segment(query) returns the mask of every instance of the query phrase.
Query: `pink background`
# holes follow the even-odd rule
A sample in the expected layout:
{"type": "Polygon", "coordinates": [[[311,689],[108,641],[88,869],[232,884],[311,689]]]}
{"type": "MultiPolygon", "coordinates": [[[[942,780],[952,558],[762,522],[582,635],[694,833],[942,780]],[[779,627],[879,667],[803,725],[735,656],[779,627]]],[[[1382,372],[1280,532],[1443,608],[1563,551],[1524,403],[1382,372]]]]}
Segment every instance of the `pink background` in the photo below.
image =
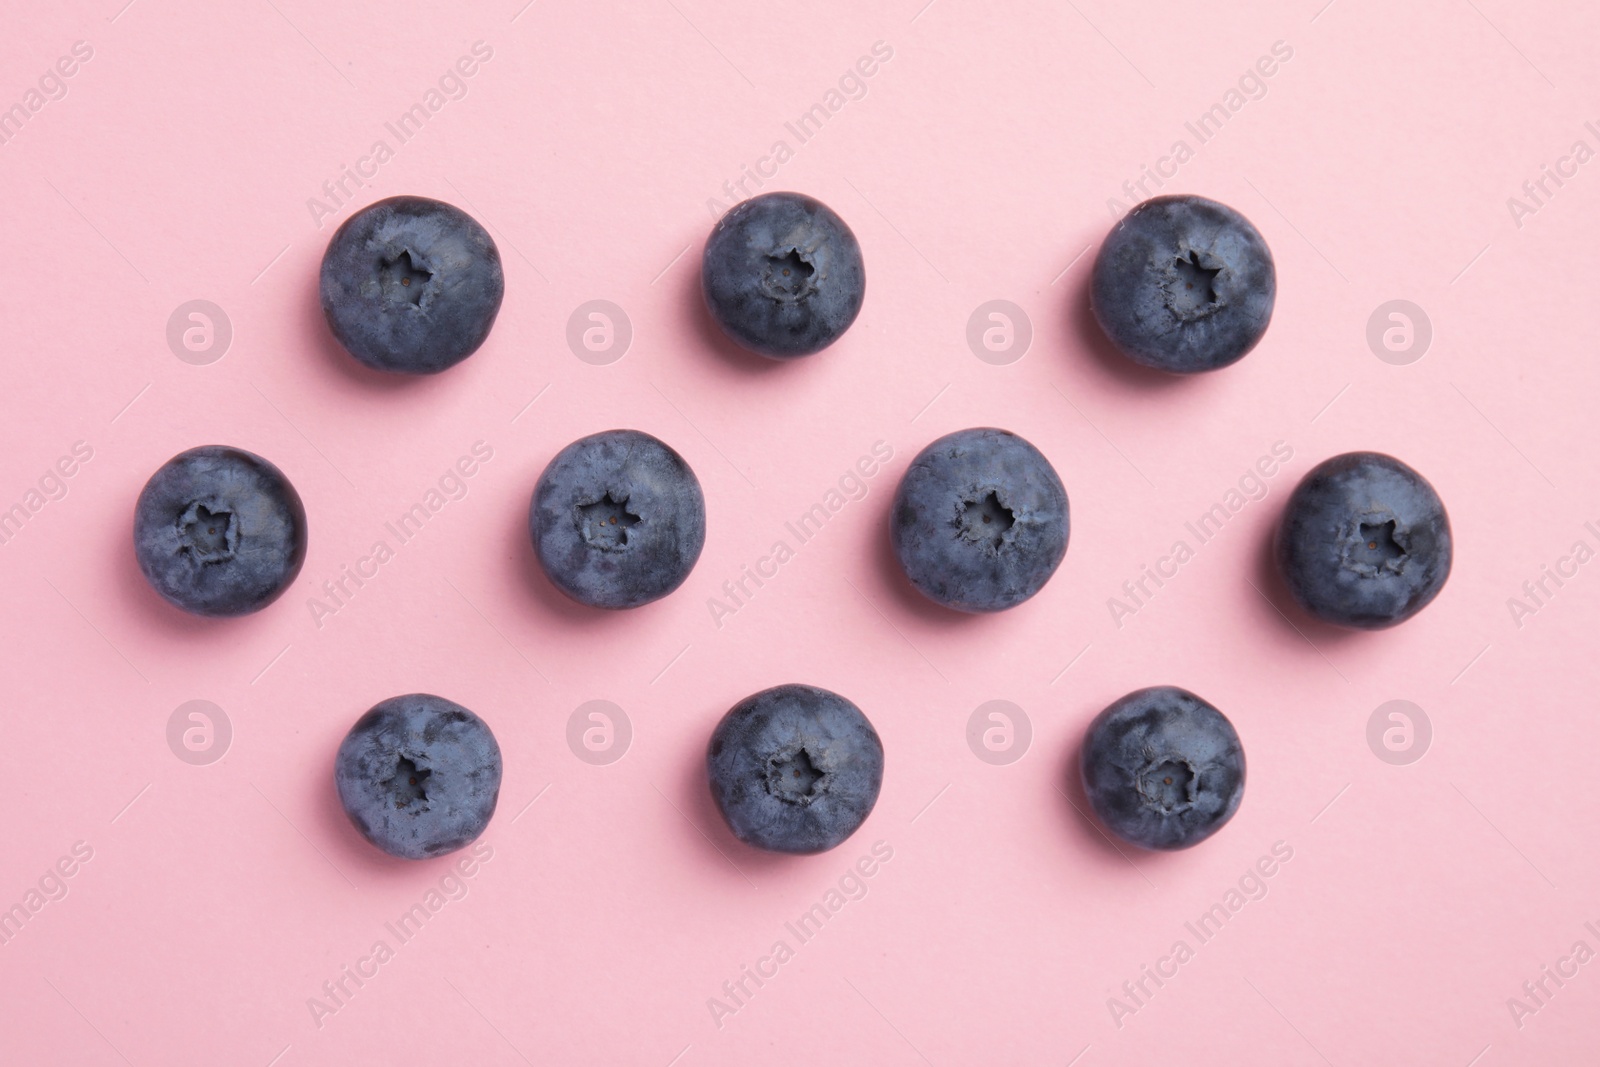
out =
{"type": "Polygon", "coordinates": [[[1600,15],[1577,4],[1466,0],[1116,4],[1108,0],[760,5],[724,0],[430,4],[76,0],[12,9],[0,39],[0,105],[17,101],[80,40],[93,54],[0,150],[7,380],[0,423],[0,506],[18,503],[78,440],[94,453],[0,550],[6,701],[0,908],[20,903],[79,841],[93,854],[0,950],[0,1044],[14,1063],[844,1063],[1543,1064],[1593,1057],[1600,963],[1583,965],[1535,1012],[1507,1005],[1600,925],[1595,699],[1600,564],[1587,565],[1520,621],[1507,604],[1600,521],[1593,434],[1600,322],[1593,313],[1600,163],[1590,163],[1519,221],[1506,201],[1594,132],[1600,15]],[[1255,220],[1278,260],[1278,312],[1262,346],[1235,368],[1196,380],[1164,381],[1108,357],[1085,313],[1085,278],[1123,184],[1156,162],[1280,40],[1293,52],[1167,186],[1230,202],[1255,220]],[[329,234],[358,205],[400,192],[452,200],[489,225],[505,256],[506,304],[485,348],[442,377],[399,382],[360,370],[332,345],[316,305],[315,271],[329,234]],[[892,566],[884,527],[895,480],[934,436],[985,423],[1019,431],[1052,459],[1072,495],[1073,537],[1064,565],[1037,599],[997,617],[959,618],[920,601],[892,566]],[[1350,636],[1280,612],[1263,552],[1288,488],[1317,460],[1356,447],[1396,453],[1434,481],[1456,528],[1455,572],[1436,604],[1396,631],[1350,636]],[[690,459],[708,495],[709,537],[696,571],[670,599],[630,613],[600,614],[564,603],[537,571],[523,527],[531,485],[552,454],[578,435],[624,425],[658,434],[690,459]],[[768,185],[818,195],[856,229],[871,276],[864,313],[841,343],[793,366],[756,361],[720,342],[698,307],[697,264],[715,196],[782,139],[794,150],[768,185]],[[733,841],[709,803],[700,760],[710,726],[740,696],[791,679],[840,690],[868,712],[888,751],[883,796],[863,830],[835,852],[805,859],[761,856],[733,841]],[[289,473],[310,511],[310,555],[294,588],[258,616],[220,623],[183,617],[145,587],[128,544],[132,503],[147,476],[177,450],[214,441],[260,451],[289,473]],[[351,721],[380,698],[421,689],[458,699],[492,723],[507,758],[490,859],[457,881],[452,860],[409,865],[377,855],[344,821],[331,786],[331,756],[351,721]],[[1123,692],[1158,682],[1194,688],[1232,717],[1249,753],[1249,788],[1238,816],[1205,846],[1177,855],[1118,854],[1083,817],[1068,771],[1086,721],[1123,692]],[[479,440],[494,456],[345,606],[317,625],[308,604],[479,440]],[[1294,456],[1137,614],[1115,621],[1107,605],[1280,440],[1294,456]],[[880,440],[893,458],[735,614],[714,620],[709,603],[880,440]],[[597,298],[625,308],[635,337],[619,363],[581,362],[564,339],[572,310],[597,298]],[[1388,365],[1367,346],[1367,318],[1393,298],[1425,308],[1435,339],[1419,363],[1388,365]],[[1034,339],[1020,362],[991,366],[967,347],[967,317],[992,298],[1025,308],[1034,339]],[[167,347],[167,317],[196,297],[222,306],[235,334],[219,362],[191,366],[167,347]],[[988,700],[1014,701],[1031,721],[1031,748],[1010,766],[983,763],[967,745],[967,719],[988,700]],[[568,717],[592,698],[625,708],[634,736],[621,761],[594,767],[568,749],[568,717]],[[194,698],[216,702],[234,730],[224,759],[192,767],[167,747],[168,716],[194,698]],[[1433,722],[1431,750],[1408,767],[1380,761],[1365,740],[1374,708],[1413,700],[1433,722]],[[493,52],[408,144],[385,131],[479,41],[493,52]],[[878,841],[893,857],[804,945],[784,928],[838,885],[878,841]],[[1207,944],[1186,930],[1279,843],[1293,854],[1207,944]],[[806,144],[785,130],[878,43],[893,52],[806,144]],[[306,203],[382,138],[394,154],[319,227],[306,203]],[[382,940],[394,957],[320,1020],[307,1003],[382,940]],[[1118,1017],[1108,1002],[1183,939],[1194,956],[1118,1017]],[[722,991],[783,939],[795,953],[739,1005],[722,991]],[[384,927],[442,885],[455,895],[404,945],[384,927]]]}

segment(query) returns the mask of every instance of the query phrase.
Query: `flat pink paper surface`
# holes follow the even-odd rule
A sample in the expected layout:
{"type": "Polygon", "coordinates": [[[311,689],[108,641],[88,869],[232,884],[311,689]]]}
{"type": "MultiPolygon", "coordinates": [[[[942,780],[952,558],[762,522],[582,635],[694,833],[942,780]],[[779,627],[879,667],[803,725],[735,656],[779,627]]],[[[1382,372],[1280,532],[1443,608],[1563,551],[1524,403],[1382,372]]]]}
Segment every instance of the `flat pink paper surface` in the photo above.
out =
{"type": "Polygon", "coordinates": [[[11,8],[0,54],[1,189],[5,198],[0,509],[19,505],[0,550],[5,678],[0,923],[0,1061],[21,1064],[1132,1064],[1540,1064],[1592,1062],[1600,1035],[1600,802],[1595,769],[1600,480],[1595,459],[1600,13],[1555,2],[932,3],[759,5],[722,0],[419,4],[72,0],[11,8]],[[1159,191],[1199,192],[1238,207],[1262,229],[1278,264],[1277,314],[1261,346],[1232,369],[1168,381],[1109,355],[1086,311],[1086,278],[1115,210],[1159,191]],[[486,223],[505,258],[506,302],[489,342],[460,368],[423,381],[361,370],[332,342],[317,306],[316,269],[332,229],[363,204],[404,192],[455,202],[486,223]],[[919,448],[974,424],[1016,430],[1053,461],[1072,497],[1070,552],[1040,596],[994,617],[959,617],[921,600],[896,570],[885,533],[893,487],[919,448]],[[710,531],[700,563],[678,593],[638,611],[605,615],[564,602],[539,572],[524,527],[531,486],[554,452],[579,435],[625,425],[654,433],[685,454],[707,492],[710,531]],[[1455,571],[1434,605],[1388,633],[1336,633],[1284,605],[1265,552],[1288,490],[1316,461],[1353,448],[1392,452],[1428,476],[1449,506],[1455,571]],[[748,692],[790,680],[826,686],[855,700],[882,734],[888,766],[877,810],[848,843],[814,858],[761,856],[730,837],[704,786],[703,745],[718,716],[748,692]],[[238,621],[195,620],[163,604],[143,582],[129,545],[132,505],[146,478],[173,453],[204,442],[244,446],[278,463],[305,499],[312,533],[304,572],[276,605],[238,621]],[[721,340],[699,305],[697,262],[714,213],[763,188],[801,189],[835,207],[861,238],[870,281],[861,318],[831,350],[786,366],[748,357],[721,340]],[[389,861],[345,822],[331,783],[336,744],[378,699],[415,690],[442,693],[485,717],[506,754],[500,808],[471,863],[389,861]],[[1162,856],[1115,849],[1085,817],[1072,761],[1089,718],[1125,691],[1164,682],[1196,690],[1232,718],[1248,751],[1249,787],[1236,818],[1201,848],[1162,856]],[[386,527],[421,502],[429,520],[403,544],[386,527]],[[803,543],[786,526],[820,504],[828,520],[803,543]],[[1226,517],[1203,543],[1187,528],[1217,504],[1226,517]],[[447,475],[475,446],[492,456],[459,483],[447,475]]]}

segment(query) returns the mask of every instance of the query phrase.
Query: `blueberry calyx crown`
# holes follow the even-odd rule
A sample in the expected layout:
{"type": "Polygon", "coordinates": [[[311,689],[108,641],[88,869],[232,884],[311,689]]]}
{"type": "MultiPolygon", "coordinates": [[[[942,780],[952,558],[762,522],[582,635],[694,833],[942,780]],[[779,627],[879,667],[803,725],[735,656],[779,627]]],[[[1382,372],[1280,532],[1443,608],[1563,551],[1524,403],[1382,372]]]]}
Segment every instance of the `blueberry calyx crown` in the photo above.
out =
{"type": "Polygon", "coordinates": [[[1409,530],[1398,525],[1393,516],[1385,514],[1376,516],[1365,516],[1355,522],[1342,539],[1344,543],[1343,560],[1349,569],[1364,577],[1374,577],[1386,570],[1396,573],[1401,572],[1408,558],[1409,530]]]}
{"type": "Polygon", "coordinates": [[[1192,806],[1199,792],[1199,775],[1192,763],[1180,756],[1165,756],[1154,759],[1138,776],[1137,789],[1148,805],[1167,815],[1176,814],[1192,806]]]}
{"type": "Polygon", "coordinates": [[[425,783],[432,773],[431,769],[418,767],[410,758],[403,755],[397,760],[395,775],[381,783],[393,797],[395,808],[403,810],[420,801],[420,806],[416,808],[416,814],[428,811],[425,783]]]}
{"type": "Polygon", "coordinates": [[[629,529],[642,521],[642,517],[628,509],[629,496],[625,495],[619,500],[608,490],[600,500],[577,506],[578,522],[586,543],[601,550],[619,551],[629,544],[629,529]]]}
{"type": "Polygon", "coordinates": [[[433,274],[422,266],[421,258],[407,248],[391,259],[382,259],[378,266],[378,273],[383,293],[389,303],[395,305],[405,304],[420,305],[433,274]]]}
{"type": "Polygon", "coordinates": [[[961,537],[969,542],[988,543],[995,551],[1000,548],[1007,532],[1016,524],[1015,513],[1000,500],[997,491],[991,490],[986,493],[981,490],[961,498],[955,524],[961,537]]]}
{"type": "Polygon", "coordinates": [[[809,751],[803,745],[770,757],[767,767],[767,789],[774,797],[785,802],[803,805],[809,804],[826,790],[827,772],[817,767],[809,751]]]}
{"type": "Polygon", "coordinates": [[[238,544],[238,522],[231,512],[220,506],[210,507],[200,502],[193,502],[179,517],[177,522],[182,549],[203,564],[221,563],[232,559],[238,544]]]}
{"type": "Polygon", "coordinates": [[[1181,322],[1193,322],[1222,308],[1213,283],[1222,270],[1222,265],[1212,257],[1191,249],[1186,256],[1177,257],[1170,277],[1162,286],[1167,304],[1181,322]]]}
{"type": "Polygon", "coordinates": [[[815,268],[809,260],[809,256],[796,247],[792,246],[767,255],[768,265],[763,277],[763,286],[771,296],[780,301],[797,303],[809,296],[815,289],[815,268]]]}

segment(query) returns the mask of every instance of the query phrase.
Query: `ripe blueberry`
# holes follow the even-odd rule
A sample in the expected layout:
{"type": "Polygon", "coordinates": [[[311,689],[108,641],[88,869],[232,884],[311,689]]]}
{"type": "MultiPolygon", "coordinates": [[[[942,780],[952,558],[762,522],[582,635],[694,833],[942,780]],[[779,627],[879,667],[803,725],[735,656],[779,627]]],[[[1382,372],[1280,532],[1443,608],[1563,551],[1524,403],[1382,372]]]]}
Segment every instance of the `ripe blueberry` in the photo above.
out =
{"type": "Polygon", "coordinates": [[[1037,593],[1052,576],[1064,556],[1069,538],[1069,506],[1066,491],[1048,460],[1031,443],[1006,430],[975,427],[946,435],[924,448],[911,463],[896,492],[891,519],[891,540],[900,564],[914,586],[933,601],[964,612],[994,612],[1012,607],[1037,593]]]}
{"type": "Polygon", "coordinates": [[[858,242],[846,223],[822,202],[793,192],[772,192],[746,200],[727,212],[715,225],[704,249],[701,274],[703,295],[711,316],[734,341],[754,352],[775,359],[790,359],[815,353],[836,341],[852,325],[864,301],[864,267],[858,242]]]}
{"type": "Polygon", "coordinates": [[[472,711],[443,698],[423,693],[385,699],[360,717],[340,745],[335,762],[335,782],[343,809],[359,832],[383,852],[405,859],[424,859],[457,850],[481,836],[495,811],[502,774],[501,751],[488,725],[472,711]]]}
{"type": "Polygon", "coordinates": [[[882,743],[869,721],[852,702],[828,690],[801,684],[785,684],[753,694],[736,704],[718,723],[708,745],[707,764],[712,797],[734,835],[747,844],[770,851],[807,855],[832,849],[852,835],[872,811],[880,791],[884,762],[882,743]]]}
{"type": "Polygon", "coordinates": [[[504,283],[500,257],[493,239],[475,219],[450,204],[415,196],[397,196],[376,202],[348,218],[332,236],[322,262],[320,277],[321,304],[328,322],[339,343],[359,361],[375,369],[412,374],[431,374],[445,370],[470,356],[487,338],[502,302],[504,283]]]}
{"type": "Polygon", "coordinates": [[[1393,626],[1411,617],[1433,600],[1447,580],[1452,565],[1452,539],[1448,516],[1438,494],[1422,475],[1393,457],[1374,452],[1352,452],[1330,458],[1309,471],[1291,494],[1276,535],[1275,554],[1279,570],[1293,599],[1318,619],[1344,627],[1372,630],[1393,626]]]}
{"type": "Polygon", "coordinates": [[[683,584],[699,557],[705,538],[705,505],[699,482],[683,457],[655,437],[635,430],[611,430],[581,438],[564,448],[545,468],[533,492],[529,518],[530,534],[537,557],[553,584],[572,599],[597,608],[631,608],[662,598],[683,584]]]}
{"type": "Polygon", "coordinates": [[[1264,238],[1246,218],[1228,206],[1197,196],[1161,196],[1141,203],[1116,224],[1098,252],[1093,269],[1091,306],[1105,334],[1124,355],[1142,365],[1184,375],[1218,369],[1239,360],[1255,346],[1269,326],[1275,299],[1275,267],[1264,238]]]}
{"type": "Polygon", "coordinates": [[[177,454],[153,474],[139,495],[135,509],[133,540],[137,561],[148,582],[165,600],[186,611],[203,616],[237,616],[257,611],[274,601],[293,581],[303,565],[307,547],[307,519],[299,496],[284,474],[269,461],[245,450],[223,446],[201,446],[177,454]]]}
{"type": "Polygon", "coordinates": [[[1233,816],[1243,797],[1246,762],[1237,732],[1221,712],[1194,694],[1172,686],[1158,686],[1131,692],[1104,709],[1089,725],[1079,763],[1088,804],[1105,827],[1122,840],[1146,849],[1173,850],[1190,847],[1211,836],[1233,816]]]}

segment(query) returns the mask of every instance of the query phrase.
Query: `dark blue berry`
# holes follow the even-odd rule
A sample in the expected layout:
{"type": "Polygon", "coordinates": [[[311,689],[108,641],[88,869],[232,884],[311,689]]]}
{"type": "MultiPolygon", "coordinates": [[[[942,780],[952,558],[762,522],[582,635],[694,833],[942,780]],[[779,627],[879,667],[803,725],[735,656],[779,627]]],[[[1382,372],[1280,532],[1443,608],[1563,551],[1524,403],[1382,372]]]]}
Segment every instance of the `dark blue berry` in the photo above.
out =
{"type": "Polygon", "coordinates": [[[804,854],[831,850],[852,835],[870,814],[880,792],[884,763],[882,744],[870,722],[854,704],[830,690],[788,683],[756,693],[739,702],[720,720],[708,744],[707,763],[712,797],[734,835],[747,844],[770,851],[804,854]]]}
{"type": "Polygon", "coordinates": [[[1239,737],[1225,715],[1193,693],[1171,686],[1157,686],[1130,693],[1103,710],[1089,725],[1080,760],[1082,781],[1089,805],[1101,822],[1120,839],[1146,849],[1173,850],[1191,847],[1215,833],[1233,816],[1242,799],[1245,782],[1245,760],[1239,737]]]}
{"type": "Polygon", "coordinates": [[[451,852],[469,844],[483,833],[495,811],[502,775],[501,751],[488,725],[470,710],[443,698],[426,694],[412,694],[385,699],[359,718],[341,744],[335,762],[335,782],[343,808],[358,831],[380,850],[404,859],[423,859],[451,852]]]}
{"type": "Polygon", "coordinates": [[[414,374],[434,374],[455,365],[475,352],[488,336],[502,302],[504,283],[500,256],[493,239],[476,220],[452,205],[421,197],[399,196],[376,202],[353,215],[332,236],[322,262],[320,278],[321,304],[333,334],[358,361],[380,370],[414,374]]]}
{"type": "Polygon", "coordinates": [[[835,342],[853,323],[864,300],[865,275],[859,244],[845,222],[823,203],[798,193],[776,191],[744,201],[725,214],[714,227],[705,247],[702,264],[702,290],[711,316],[732,339],[749,350],[771,358],[788,359],[812,354],[835,342]]]}
{"type": "Polygon", "coordinates": [[[1308,472],[1290,496],[1276,537],[1275,552],[1280,573],[1293,599],[1317,619],[1345,627],[1372,630],[1393,626],[1411,617],[1433,600],[1447,580],[1452,565],[1452,540],[1448,516],[1440,498],[1424,477],[1401,461],[1380,453],[1352,452],[1329,458],[1308,472]]]}
{"type": "Polygon", "coordinates": [[[966,612],[994,612],[1012,607],[1039,592],[1064,558],[1069,536],[1068,494],[1048,460],[1026,440],[1006,430],[976,427],[947,435],[927,446],[913,461],[898,486],[891,518],[891,539],[900,564],[915,587],[935,602],[966,612]]]}
{"type": "Polygon", "coordinates": [[[175,455],[149,478],[136,503],[133,536],[136,558],[149,584],[169,602],[186,611],[203,616],[237,616],[257,611],[274,601],[297,578],[307,550],[307,519],[299,496],[284,474],[269,461],[245,450],[223,446],[201,446],[175,455]]]}
{"type": "Polygon", "coordinates": [[[1269,325],[1275,300],[1275,270],[1271,254],[1262,236],[1246,218],[1228,206],[1197,196],[1162,196],[1140,203],[1116,224],[1098,252],[1093,271],[1091,305],[1103,331],[1123,354],[1142,365],[1169,372],[1187,374],[1219,369],[1238,360],[1255,347],[1269,325]]]}
{"type": "Polygon", "coordinates": [[[699,557],[705,538],[705,505],[699,482],[683,457],[655,437],[635,430],[611,430],[582,438],[562,449],[544,470],[533,492],[529,516],[530,534],[537,557],[552,583],[576,602],[612,609],[636,607],[670,594],[685,581],[699,557]]]}

